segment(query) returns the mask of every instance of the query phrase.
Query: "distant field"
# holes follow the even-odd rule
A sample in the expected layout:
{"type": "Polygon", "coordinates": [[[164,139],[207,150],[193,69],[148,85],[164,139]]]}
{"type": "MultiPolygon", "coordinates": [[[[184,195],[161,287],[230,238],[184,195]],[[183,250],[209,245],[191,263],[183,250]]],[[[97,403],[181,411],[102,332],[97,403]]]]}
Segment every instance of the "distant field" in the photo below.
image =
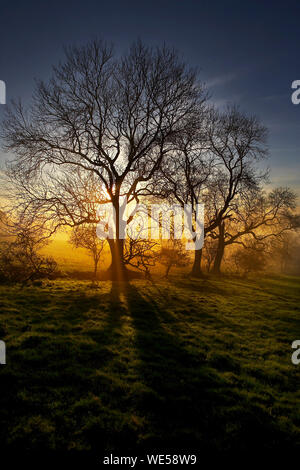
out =
{"type": "Polygon", "coordinates": [[[46,455],[85,455],[97,457],[108,451],[119,453],[126,448],[126,456],[153,449],[197,449],[198,453],[218,454],[243,450],[250,454],[260,449],[267,452],[295,450],[300,444],[300,367],[291,363],[291,343],[300,337],[300,278],[279,277],[244,280],[237,278],[191,280],[178,276],[169,281],[159,281],[155,284],[137,280],[127,287],[102,281],[96,288],[88,282],[58,280],[24,288],[0,286],[0,337],[7,343],[7,366],[0,366],[1,387],[0,402],[0,447],[9,452],[27,453],[42,452],[46,455]]]}

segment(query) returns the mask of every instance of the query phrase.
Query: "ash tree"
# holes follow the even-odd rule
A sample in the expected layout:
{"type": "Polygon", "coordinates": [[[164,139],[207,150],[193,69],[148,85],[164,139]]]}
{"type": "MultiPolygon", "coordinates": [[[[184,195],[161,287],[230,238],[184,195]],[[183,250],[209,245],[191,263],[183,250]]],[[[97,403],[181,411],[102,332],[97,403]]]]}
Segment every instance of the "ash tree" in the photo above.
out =
{"type": "Polygon", "coordinates": [[[86,250],[93,261],[93,278],[95,282],[97,280],[98,266],[100,261],[103,256],[104,249],[106,241],[98,238],[96,232],[96,226],[92,224],[83,224],[75,226],[72,232],[70,238],[70,243],[76,248],[82,248],[86,250]]]}
{"type": "Polygon", "coordinates": [[[152,279],[151,274],[151,269],[155,267],[156,264],[159,257],[158,247],[158,243],[154,240],[148,239],[137,239],[129,237],[125,244],[124,255],[124,262],[126,266],[131,266],[143,273],[146,279],[152,279]]]}
{"type": "MultiPolygon", "coordinates": [[[[59,227],[67,225],[72,227],[88,223],[97,223],[99,219],[92,210],[89,214],[88,203],[83,212],[76,207],[80,195],[71,194],[70,187],[65,192],[66,182],[77,181],[78,171],[84,180],[93,177],[102,189],[101,205],[108,202],[113,205],[117,220],[120,214],[120,200],[125,195],[129,202],[146,194],[148,185],[155,177],[165,157],[172,152],[174,141],[190,124],[203,99],[203,90],[197,79],[197,74],[182,62],[175,51],[166,47],[150,48],[137,41],[131,48],[128,53],[120,57],[115,55],[112,47],[100,41],[94,41],[83,47],[72,47],[66,50],[65,60],[53,69],[53,75],[49,82],[38,82],[30,107],[25,107],[19,102],[9,107],[2,126],[5,149],[14,154],[14,159],[6,168],[6,177],[14,187],[14,203],[21,215],[30,217],[52,233],[59,227]]],[[[124,261],[124,243],[117,223],[114,239],[108,239],[112,260],[110,269],[111,277],[127,277],[124,261]]]]}
{"type": "MultiPolygon", "coordinates": [[[[258,162],[265,157],[267,153],[266,140],[267,130],[256,117],[245,115],[234,106],[229,107],[224,111],[219,111],[203,103],[201,111],[197,117],[176,140],[176,148],[172,155],[168,155],[161,167],[160,192],[157,188],[157,196],[167,197],[181,205],[190,204],[195,220],[196,214],[196,205],[204,202],[205,212],[205,222],[204,233],[207,238],[217,227],[222,227],[223,222],[229,217],[239,198],[246,191],[257,189],[266,176],[264,171],[258,170],[258,162]]],[[[202,276],[201,264],[202,254],[202,249],[197,249],[195,244],[192,276],[202,276]]]]}
{"type": "MultiPolygon", "coordinates": [[[[207,110],[204,101],[201,108],[198,112],[197,119],[188,125],[183,133],[176,137],[174,149],[173,153],[166,158],[163,162],[160,171],[160,177],[158,182],[156,182],[154,194],[159,197],[168,199],[171,204],[180,205],[183,209],[187,204],[191,209],[191,214],[193,221],[193,230],[196,230],[197,205],[204,202],[204,195],[211,183],[210,183],[214,170],[217,161],[209,150],[206,140],[206,116],[207,110]]],[[[200,265],[202,250],[197,248],[195,243],[194,258],[192,272],[195,276],[200,275],[200,265]]],[[[196,242],[196,236],[193,241],[196,242]]]]}
{"type": "Polygon", "coordinates": [[[47,243],[47,241],[41,241],[37,235],[36,231],[32,231],[30,227],[23,226],[18,228],[17,232],[10,231],[9,235],[0,240],[0,282],[19,282],[23,284],[40,279],[50,279],[54,278],[59,274],[56,261],[51,257],[42,255],[40,251],[47,243]]]}
{"type": "Polygon", "coordinates": [[[184,245],[181,240],[171,239],[164,243],[160,251],[159,260],[160,264],[164,265],[166,269],[164,276],[167,280],[169,275],[170,271],[173,267],[184,267],[188,265],[190,261],[189,256],[189,252],[184,249],[184,245]]]}
{"type": "Polygon", "coordinates": [[[235,202],[235,207],[232,207],[228,210],[226,219],[222,221],[217,230],[211,232],[210,236],[217,241],[216,255],[214,260],[213,271],[216,275],[221,273],[221,265],[226,248],[232,245],[240,245],[247,249],[250,248],[247,253],[253,252],[253,245],[260,251],[266,250],[266,243],[272,243],[275,239],[279,239],[287,232],[296,230],[299,223],[299,215],[295,214],[296,204],[296,194],[288,188],[276,188],[268,194],[260,190],[244,191],[235,202]]]}
{"type": "MultiPolygon", "coordinates": [[[[239,212],[240,205],[245,195],[255,194],[261,190],[262,183],[266,182],[268,174],[266,170],[260,168],[260,162],[265,159],[268,153],[266,142],[267,136],[267,130],[256,116],[249,116],[240,111],[236,106],[229,106],[225,111],[221,112],[212,109],[208,117],[207,136],[208,145],[216,163],[206,192],[203,196],[206,209],[205,235],[213,236],[213,232],[218,229],[221,238],[223,236],[225,223],[234,213],[239,212]]],[[[216,258],[220,258],[220,251],[218,246],[216,258]]]]}

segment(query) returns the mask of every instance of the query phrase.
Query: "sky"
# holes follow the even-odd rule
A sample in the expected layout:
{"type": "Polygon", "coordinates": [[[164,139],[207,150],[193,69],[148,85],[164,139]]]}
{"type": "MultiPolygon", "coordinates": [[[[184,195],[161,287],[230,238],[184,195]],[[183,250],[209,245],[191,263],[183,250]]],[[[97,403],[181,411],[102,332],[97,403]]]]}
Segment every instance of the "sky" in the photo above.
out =
{"type": "MultiPolygon", "coordinates": [[[[271,185],[292,187],[300,194],[300,105],[292,104],[291,96],[292,92],[291,85],[294,80],[300,80],[300,1],[281,1],[249,1],[159,0],[144,1],[60,0],[44,1],[38,0],[6,1],[0,0],[0,79],[6,82],[7,101],[18,98],[28,102],[34,90],[35,79],[48,79],[51,75],[51,67],[64,58],[64,45],[83,44],[96,37],[113,42],[118,51],[125,52],[131,43],[138,38],[148,44],[155,45],[165,43],[176,48],[183,56],[186,62],[199,69],[199,76],[206,84],[212,99],[219,107],[234,103],[238,104],[243,112],[257,115],[268,128],[270,156],[267,163],[271,170],[271,185]]],[[[5,105],[0,105],[0,120],[3,114],[5,105]]],[[[4,161],[5,156],[0,150],[0,162],[4,161]]]]}

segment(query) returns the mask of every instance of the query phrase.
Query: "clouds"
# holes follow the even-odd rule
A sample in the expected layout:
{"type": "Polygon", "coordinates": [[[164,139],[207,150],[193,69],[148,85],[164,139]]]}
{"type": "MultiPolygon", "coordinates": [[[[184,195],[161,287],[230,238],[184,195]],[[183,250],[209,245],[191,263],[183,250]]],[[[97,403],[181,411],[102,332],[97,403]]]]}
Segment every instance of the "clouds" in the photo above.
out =
{"type": "Polygon", "coordinates": [[[207,80],[205,83],[207,88],[211,88],[221,86],[229,83],[238,78],[238,75],[235,73],[229,73],[223,75],[217,76],[207,80]]]}

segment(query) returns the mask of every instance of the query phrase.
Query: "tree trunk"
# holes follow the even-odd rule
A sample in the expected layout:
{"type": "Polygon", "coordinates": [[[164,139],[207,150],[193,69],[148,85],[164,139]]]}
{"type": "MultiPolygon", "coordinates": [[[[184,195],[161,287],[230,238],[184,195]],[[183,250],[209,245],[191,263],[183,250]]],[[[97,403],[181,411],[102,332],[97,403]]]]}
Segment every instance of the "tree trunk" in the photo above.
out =
{"type": "Polygon", "coordinates": [[[167,280],[168,278],[169,272],[171,268],[171,265],[168,265],[166,269],[165,276],[164,276],[167,280]]]}
{"type": "Polygon", "coordinates": [[[121,237],[125,234],[120,233],[119,218],[123,217],[120,210],[120,205],[119,196],[114,196],[113,204],[115,211],[116,220],[115,235],[115,239],[108,239],[111,255],[111,264],[104,276],[104,279],[107,279],[115,281],[124,281],[128,282],[130,279],[137,278],[142,278],[142,273],[127,269],[124,260],[124,248],[126,240],[121,237]]]}
{"type": "Polygon", "coordinates": [[[225,226],[224,222],[220,224],[219,229],[218,245],[216,254],[212,271],[215,274],[220,274],[221,272],[221,265],[223,258],[225,247],[225,240],[224,236],[225,232],[225,226]]]}
{"type": "Polygon", "coordinates": [[[108,269],[109,279],[114,280],[122,281],[127,279],[127,270],[124,261],[124,240],[112,239],[108,239],[111,255],[111,264],[108,269]]]}
{"type": "Polygon", "coordinates": [[[127,270],[124,261],[124,246],[125,240],[121,238],[119,223],[120,213],[120,209],[119,192],[114,197],[112,202],[115,212],[115,238],[108,239],[111,255],[111,264],[107,271],[105,276],[107,279],[119,281],[127,280],[127,270]]]}
{"type": "Polygon", "coordinates": [[[194,261],[191,274],[195,277],[202,277],[203,275],[201,267],[202,251],[202,249],[198,250],[195,250],[194,253],[194,261]]]}
{"type": "Polygon", "coordinates": [[[94,258],[94,271],[93,275],[95,282],[97,279],[97,274],[98,264],[98,260],[95,260],[94,258]]]}

